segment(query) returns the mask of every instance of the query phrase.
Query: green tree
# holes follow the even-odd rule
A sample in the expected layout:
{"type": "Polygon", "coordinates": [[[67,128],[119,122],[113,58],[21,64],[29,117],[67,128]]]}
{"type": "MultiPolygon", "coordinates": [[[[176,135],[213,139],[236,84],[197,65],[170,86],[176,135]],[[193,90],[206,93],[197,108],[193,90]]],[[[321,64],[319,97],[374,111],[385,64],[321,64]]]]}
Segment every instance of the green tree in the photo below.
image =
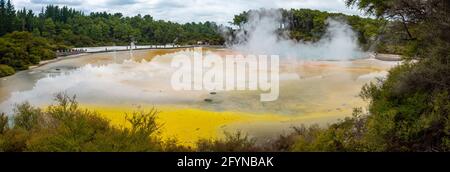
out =
{"type": "Polygon", "coordinates": [[[6,8],[6,4],[4,0],[0,0],[0,36],[1,36],[7,33],[6,27],[7,21],[6,8]]]}
{"type": "Polygon", "coordinates": [[[43,26],[43,30],[44,30],[42,34],[42,36],[51,38],[52,37],[56,34],[56,26],[52,19],[48,18],[49,19],[45,19],[43,26]]]}
{"type": "Polygon", "coordinates": [[[16,28],[15,26],[17,21],[16,20],[16,12],[13,5],[12,4],[10,0],[8,0],[6,4],[5,11],[5,19],[4,23],[6,32],[12,32],[16,30],[16,28]]]}

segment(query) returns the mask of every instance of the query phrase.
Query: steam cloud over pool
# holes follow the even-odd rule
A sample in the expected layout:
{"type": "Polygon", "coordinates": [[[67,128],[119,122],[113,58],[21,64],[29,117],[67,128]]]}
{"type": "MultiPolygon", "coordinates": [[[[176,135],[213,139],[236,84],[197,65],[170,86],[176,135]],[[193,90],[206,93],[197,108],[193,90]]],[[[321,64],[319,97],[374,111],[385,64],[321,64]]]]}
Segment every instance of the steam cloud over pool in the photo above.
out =
{"type": "Polygon", "coordinates": [[[240,29],[235,38],[229,38],[228,41],[229,46],[238,51],[255,54],[278,55],[284,57],[299,58],[305,60],[346,60],[364,57],[365,53],[359,48],[356,35],[352,28],[342,20],[330,18],[326,20],[326,32],[320,40],[312,43],[293,40],[289,38],[288,33],[278,33],[281,31],[285,31],[281,28],[288,27],[282,20],[282,15],[280,10],[263,10],[261,11],[253,11],[248,14],[248,21],[240,26],[240,29]]]}
{"type": "MultiPolygon", "coordinates": [[[[170,84],[170,74],[174,69],[170,67],[170,56],[158,56],[151,61],[143,60],[139,62],[131,60],[126,60],[122,62],[96,66],[88,64],[77,69],[56,75],[50,75],[37,81],[32,89],[25,91],[13,92],[8,100],[0,104],[1,110],[10,113],[14,104],[27,101],[32,104],[37,105],[46,105],[50,104],[55,94],[62,92],[77,96],[78,101],[85,103],[105,103],[109,104],[132,103],[164,103],[169,102],[173,103],[190,101],[194,100],[192,96],[178,96],[173,92],[166,92],[167,89],[171,89],[170,84]]],[[[189,53],[186,50],[177,53],[189,53]]]]}

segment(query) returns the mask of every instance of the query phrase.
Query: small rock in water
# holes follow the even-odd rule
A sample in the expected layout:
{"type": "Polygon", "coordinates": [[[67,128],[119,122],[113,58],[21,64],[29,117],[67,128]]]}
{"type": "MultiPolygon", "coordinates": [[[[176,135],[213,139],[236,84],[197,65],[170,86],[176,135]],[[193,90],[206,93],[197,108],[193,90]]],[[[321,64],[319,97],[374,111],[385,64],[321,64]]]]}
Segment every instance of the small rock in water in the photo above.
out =
{"type": "Polygon", "coordinates": [[[61,69],[57,68],[55,70],[59,71],[61,69]]]}
{"type": "Polygon", "coordinates": [[[212,102],[212,99],[204,99],[205,102],[212,102]]]}
{"type": "Polygon", "coordinates": [[[210,92],[211,95],[216,95],[218,93],[214,92],[210,92]]]}

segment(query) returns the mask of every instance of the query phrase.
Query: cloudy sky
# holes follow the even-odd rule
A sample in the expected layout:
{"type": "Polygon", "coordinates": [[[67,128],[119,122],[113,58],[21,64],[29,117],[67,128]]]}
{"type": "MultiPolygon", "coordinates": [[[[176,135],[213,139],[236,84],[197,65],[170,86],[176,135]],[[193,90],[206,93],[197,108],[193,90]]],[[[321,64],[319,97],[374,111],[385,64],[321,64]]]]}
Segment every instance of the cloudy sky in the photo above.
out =
{"type": "Polygon", "coordinates": [[[345,6],[344,0],[12,0],[16,8],[30,8],[38,12],[41,8],[47,4],[51,4],[66,5],[83,11],[87,13],[91,12],[106,11],[112,13],[119,12],[129,16],[140,14],[144,15],[148,14],[152,15],[155,19],[161,19],[184,23],[187,22],[214,21],[220,24],[225,24],[232,20],[234,15],[250,9],[267,8],[306,8],[322,10],[332,12],[340,12],[348,14],[361,14],[357,9],[350,9],[345,6]]]}

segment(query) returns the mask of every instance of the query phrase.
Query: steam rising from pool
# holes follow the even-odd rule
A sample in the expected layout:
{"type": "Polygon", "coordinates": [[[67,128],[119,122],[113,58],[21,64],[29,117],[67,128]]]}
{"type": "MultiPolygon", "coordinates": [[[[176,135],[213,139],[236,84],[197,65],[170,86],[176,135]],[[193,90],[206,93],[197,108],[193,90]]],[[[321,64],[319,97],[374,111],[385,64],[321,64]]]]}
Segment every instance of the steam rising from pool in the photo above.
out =
{"type": "Polygon", "coordinates": [[[318,41],[313,43],[293,40],[288,37],[288,33],[284,32],[280,36],[279,32],[282,31],[285,26],[282,20],[282,15],[280,10],[263,10],[257,12],[253,11],[249,13],[248,21],[242,25],[237,33],[235,38],[229,38],[227,43],[229,47],[239,51],[256,54],[277,55],[283,57],[287,57],[308,60],[346,60],[364,57],[364,52],[359,48],[356,35],[352,28],[342,20],[329,18],[325,21],[327,26],[325,35],[318,41]]]}
{"type": "Polygon", "coordinates": [[[56,93],[64,92],[70,95],[76,95],[78,101],[83,103],[122,104],[132,104],[145,103],[152,104],[157,103],[161,104],[168,103],[184,103],[201,100],[196,97],[200,93],[181,93],[188,96],[181,96],[179,92],[171,91],[170,80],[170,76],[176,68],[170,68],[170,58],[180,53],[187,54],[192,54],[192,52],[187,50],[168,55],[157,56],[151,61],[147,61],[143,60],[139,62],[131,60],[126,60],[122,63],[118,63],[96,66],[89,64],[69,72],[59,74],[54,76],[50,75],[37,81],[31,90],[17,92],[13,92],[8,100],[0,104],[0,112],[11,114],[15,104],[22,103],[27,101],[33,105],[40,106],[50,105],[56,93]]]}

